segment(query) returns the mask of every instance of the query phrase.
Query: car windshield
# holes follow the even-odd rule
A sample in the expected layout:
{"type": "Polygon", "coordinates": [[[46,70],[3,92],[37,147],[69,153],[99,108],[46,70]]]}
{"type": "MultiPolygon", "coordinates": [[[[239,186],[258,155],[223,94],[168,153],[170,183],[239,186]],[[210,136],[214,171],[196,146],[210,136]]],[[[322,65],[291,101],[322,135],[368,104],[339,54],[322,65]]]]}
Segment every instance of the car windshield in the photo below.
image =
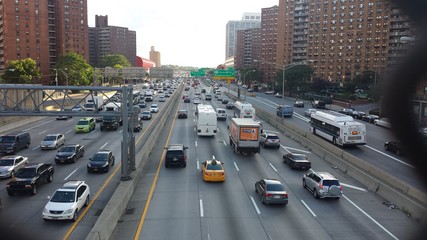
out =
{"type": "Polygon", "coordinates": [[[331,186],[333,185],[340,186],[339,181],[337,180],[323,180],[323,185],[326,186],[331,186]]]}
{"type": "Polygon", "coordinates": [[[56,191],[52,197],[50,201],[53,202],[58,202],[62,203],[73,202],[75,201],[75,192],[65,191],[56,191]]]}
{"type": "Polygon", "coordinates": [[[15,141],[15,137],[11,136],[2,136],[4,137],[0,137],[0,142],[5,143],[13,143],[15,141]]]}
{"type": "Polygon", "coordinates": [[[108,155],[109,154],[96,154],[92,157],[91,161],[102,162],[103,162],[107,161],[108,155]]]}
{"type": "Polygon", "coordinates": [[[284,185],[278,184],[267,184],[267,191],[285,191],[284,187],[282,186],[284,185]]]}
{"type": "Polygon", "coordinates": [[[207,164],[207,170],[222,170],[222,167],[220,163],[216,163],[218,164],[213,165],[215,164],[207,164]]]}
{"type": "Polygon", "coordinates": [[[12,159],[0,159],[0,166],[13,166],[14,160],[12,159]]]}
{"type": "Polygon", "coordinates": [[[73,147],[64,147],[60,149],[60,152],[74,152],[75,148],[73,147]]]}
{"type": "Polygon", "coordinates": [[[20,178],[32,178],[36,176],[36,169],[34,168],[22,168],[20,169],[16,172],[15,177],[20,178]]]}
{"type": "Polygon", "coordinates": [[[86,120],[81,120],[76,124],[79,125],[88,125],[88,121],[86,120]]]}
{"type": "Polygon", "coordinates": [[[55,141],[56,140],[56,136],[46,136],[43,141],[55,141]]]}
{"type": "Polygon", "coordinates": [[[150,113],[146,111],[142,112],[142,115],[149,115],[150,113]]]}

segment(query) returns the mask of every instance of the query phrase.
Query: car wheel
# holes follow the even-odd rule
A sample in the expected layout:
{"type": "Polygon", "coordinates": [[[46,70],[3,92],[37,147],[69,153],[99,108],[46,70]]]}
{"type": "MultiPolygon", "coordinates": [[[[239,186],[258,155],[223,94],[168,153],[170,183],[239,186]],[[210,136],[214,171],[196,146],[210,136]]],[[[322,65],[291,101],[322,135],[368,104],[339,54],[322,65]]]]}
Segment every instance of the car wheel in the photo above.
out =
{"type": "Polygon", "coordinates": [[[31,192],[31,195],[36,195],[37,193],[37,185],[33,185],[31,192]]]}
{"type": "Polygon", "coordinates": [[[261,199],[263,204],[266,204],[266,199],[264,194],[261,199]]]}
{"type": "Polygon", "coordinates": [[[74,222],[77,221],[78,217],[78,212],[77,209],[74,213],[72,221],[74,222]]]}
{"type": "Polygon", "coordinates": [[[72,160],[73,163],[75,163],[77,159],[75,155],[72,160]]]}
{"type": "Polygon", "coordinates": [[[50,183],[53,181],[53,174],[49,174],[48,179],[47,177],[47,182],[50,183]]]}
{"type": "Polygon", "coordinates": [[[14,192],[9,190],[8,189],[7,193],[9,196],[13,196],[14,194],[14,192]]]}
{"type": "Polygon", "coordinates": [[[336,138],[333,138],[333,141],[332,141],[334,145],[337,145],[336,138]]]}
{"type": "Polygon", "coordinates": [[[15,172],[16,171],[12,170],[10,176],[11,177],[13,178],[15,176],[15,172]]]}
{"type": "Polygon", "coordinates": [[[386,151],[389,151],[389,149],[388,145],[385,145],[384,147],[386,151]]]}
{"type": "Polygon", "coordinates": [[[319,196],[315,188],[313,190],[313,194],[314,198],[318,199],[319,197],[319,196]]]}
{"type": "Polygon", "coordinates": [[[307,186],[305,180],[303,180],[303,188],[306,188],[307,186]]]}
{"type": "Polygon", "coordinates": [[[396,152],[397,155],[401,155],[401,153],[399,149],[397,149],[396,152]]]}
{"type": "Polygon", "coordinates": [[[88,206],[90,201],[89,196],[90,195],[88,195],[85,201],[85,202],[84,206],[88,206]]]}

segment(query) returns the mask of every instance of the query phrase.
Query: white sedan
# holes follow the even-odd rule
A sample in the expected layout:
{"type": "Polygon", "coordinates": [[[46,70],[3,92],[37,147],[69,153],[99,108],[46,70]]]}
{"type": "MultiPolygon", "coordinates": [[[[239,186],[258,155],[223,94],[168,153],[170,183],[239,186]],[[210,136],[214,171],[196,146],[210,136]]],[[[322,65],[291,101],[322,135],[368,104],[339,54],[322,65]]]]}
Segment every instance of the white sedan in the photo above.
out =
{"type": "Polygon", "coordinates": [[[15,155],[9,155],[11,156],[7,156],[0,158],[0,178],[3,178],[14,177],[16,171],[24,166],[29,163],[28,157],[19,156],[15,155]]]}
{"type": "Polygon", "coordinates": [[[158,105],[156,104],[152,104],[150,107],[150,112],[153,113],[157,113],[159,109],[158,110],[158,105]]]}
{"type": "Polygon", "coordinates": [[[380,119],[376,119],[374,120],[374,124],[380,126],[388,128],[391,128],[391,124],[388,118],[382,118],[380,119]]]}

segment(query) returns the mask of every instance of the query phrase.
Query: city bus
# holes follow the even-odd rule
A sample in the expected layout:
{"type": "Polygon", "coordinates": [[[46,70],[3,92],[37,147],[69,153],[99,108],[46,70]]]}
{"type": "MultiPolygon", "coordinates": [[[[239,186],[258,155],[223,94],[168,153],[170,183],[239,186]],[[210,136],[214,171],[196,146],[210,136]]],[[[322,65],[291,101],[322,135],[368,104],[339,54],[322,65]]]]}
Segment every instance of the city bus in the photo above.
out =
{"type": "Polygon", "coordinates": [[[254,119],[255,117],[255,108],[250,103],[246,102],[236,101],[234,105],[234,117],[237,118],[250,118],[254,119]]]}
{"type": "Polygon", "coordinates": [[[211,105],[198,104],[197,109],[197,134],[200,136],[215,136],[217,132],[217,116],[216,112],[211,105]]]}
{"type": "Polygon", "coordinates": [[[350,116],[336,112],[332,111],[317,111],[311,114],[310,126],[310,130],[312,133],[322,137],[330,141],[335,145],[343,146],[362,145],[366,145],[366,128],[365,124],[356,121],[350,116]]]}

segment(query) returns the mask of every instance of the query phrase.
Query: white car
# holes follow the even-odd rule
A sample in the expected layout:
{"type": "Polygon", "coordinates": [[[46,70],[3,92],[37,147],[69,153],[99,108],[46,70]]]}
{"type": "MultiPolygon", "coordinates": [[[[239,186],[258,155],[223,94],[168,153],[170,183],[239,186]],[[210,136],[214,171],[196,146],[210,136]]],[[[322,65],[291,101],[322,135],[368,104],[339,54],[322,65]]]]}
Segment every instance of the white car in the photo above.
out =
{"type": "Polygon", "coordinates": [[[76,221],[78,218],[79,211],[84,207],[88,205],[90,201],[90,189],[88,185],[83,181],[77,180],[70,180],[58,189],[55,192],[52,197],[48,196],[49,202],[45,206],[42,213],[42,218],[45,220],[67,220],[76,221]]]}
{"type": "Polygon", "coordinates": [[[376,119],[374,120],[374,124],[380,126],[388,128],[391,128],[391,124],[388,118],[382,118],[380,119],[376,119]]]}
{"type": "Polygon", "coordinates": [[[41,150],[50,149],[56,149],[60,146],[64,145],[65,143],[65,135],[63,134],[48,134],[42,141],[40,145],[41,150]]]}
{"type": "Polygon", "coordinates": [[[165,102],[165,96],[159,96],[158,101],[161,102],[165,102]]]}
{"type": "Polygon", "coordinates": [[[9,155],[11,156],[7,156],[0,158],[0,178],[3,178],[14,177],[16,171],[24,166],[29,163],[28,157],[19,156],[15,155],[9,155]]]}
{"type": "Polygon", "coordinates": [[[314,113],[318,110],[315,109],[307,109],[304,113],[305,116],[310,117],[312,116],[310,115],[314,113]]]}
{"type": "Polygon", "coordinates": [[[156,104],[152,104],[150,107],[150,112],[153,113],[157,113],[158,111],[158,105],[156,104]]]}
{"type": "Polygon", "coordinates": [[[199,98],[194,98],[193,101],[194,104],[201,104],[201,99],[199,98]]]}

